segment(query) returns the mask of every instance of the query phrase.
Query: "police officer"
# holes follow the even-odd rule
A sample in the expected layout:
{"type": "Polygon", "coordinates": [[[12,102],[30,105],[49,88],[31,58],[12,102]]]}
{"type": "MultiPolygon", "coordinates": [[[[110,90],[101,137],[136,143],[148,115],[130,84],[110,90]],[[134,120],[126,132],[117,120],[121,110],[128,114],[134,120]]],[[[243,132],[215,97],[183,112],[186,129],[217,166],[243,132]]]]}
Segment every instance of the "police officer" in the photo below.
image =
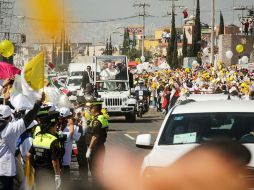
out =
{"type": "Polygon", "coordinates": [[[34,163],[35,169],[36,189],[49,189],[47,190],[55,189],[59,189],[61,185],[60,168],[60,161],[63,155],[57,132],[57,123],[56,116],[48,116],[41,124],[42,131],[37,134],[34,139],[32,147],[30,152],[33,156],[34,163]]]}
{"type": "Polygon", "coordinates": [[[90,109],[93,117],[93,119],[86,132],[86,143],[88,148],[86,153],[86,157],[89,161],[90,170],[92,174],[93,177],[95,177],[96,168],[95,163],[95,161],[99,153],[101,156],[101,163],[98,164],[103,164],[104,157],[105,151],[105,144],[107,136],[108,124],[108,122],[101,112],[102,106],[102,102],[93,102],[90,109]]]}

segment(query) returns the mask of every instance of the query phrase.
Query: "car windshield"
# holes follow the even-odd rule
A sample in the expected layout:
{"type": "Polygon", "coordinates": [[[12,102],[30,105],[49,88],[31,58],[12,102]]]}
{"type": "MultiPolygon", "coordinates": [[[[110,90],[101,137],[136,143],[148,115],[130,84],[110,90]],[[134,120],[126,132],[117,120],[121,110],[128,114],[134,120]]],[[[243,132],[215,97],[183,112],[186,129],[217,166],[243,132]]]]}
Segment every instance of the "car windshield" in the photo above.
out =
{"type": "Polygon", "coordinates": [[[127,64],[125,58],[126,57],[119,57],[110,59],[106,58],[98,58],[97,60],[96,75],[96,79],[97,81],[114,80],[128,80],[128,73],[127,64]]]}
{"type": "Polygon", "coordinates": [[[69,79],[68,82],[67,86],[80,86],[82,82],[82,79],[69,79]]]}
{"type": "Polygon", "coordinates": [[[220,137],[225,137],[237,140],[243,143],[254,143],[254,113],[196,113],[194,114],[180,114],[172,115],[167,122],[163,132],[159,141],[159,145],[189,144],[194,143],[198,143],[220,137]]]}
{"type": "Polygon", "coordinates": [[[77,71],[75,72],[71,72],[71,76],[83,76],[83,71],[77,71]]]}
{"type": "Polygon", "coordinates": [[[127,82],[122,82],[110,81],[106,81],[104,82],[97,82],[96,85],[96,89],[99,91],[125,91],[129,90],[129,87],[127,82]]]}

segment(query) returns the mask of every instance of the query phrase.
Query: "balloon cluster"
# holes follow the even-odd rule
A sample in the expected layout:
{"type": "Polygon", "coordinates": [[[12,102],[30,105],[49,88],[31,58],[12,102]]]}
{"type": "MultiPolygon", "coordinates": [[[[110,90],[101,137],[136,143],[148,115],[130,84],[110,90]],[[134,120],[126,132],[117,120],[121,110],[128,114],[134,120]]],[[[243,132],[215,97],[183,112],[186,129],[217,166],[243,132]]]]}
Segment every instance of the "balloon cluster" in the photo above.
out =
{"type": "Polygon", "coordinates": [[[13,55],[14,51],[14,46],[12,42],[8,40],[4,40],[0,42],[0,55],[1,55],[6,58],[8,58],[13,55]]]}

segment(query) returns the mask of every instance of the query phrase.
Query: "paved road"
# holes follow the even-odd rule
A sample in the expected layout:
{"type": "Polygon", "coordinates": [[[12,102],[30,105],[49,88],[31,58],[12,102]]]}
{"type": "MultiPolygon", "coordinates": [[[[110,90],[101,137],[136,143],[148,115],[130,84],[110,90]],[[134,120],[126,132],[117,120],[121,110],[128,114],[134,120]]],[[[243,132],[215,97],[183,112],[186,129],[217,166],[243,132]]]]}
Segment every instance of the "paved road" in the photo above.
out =
{"type": "Polygon", "coordinates": [[[112,117],[110,120],[110,125],[106,147],[110,149],[110,146],[115,145],[128,150],[129,151],[136,154],[144,154],[148,152],[142,149],[136,148],[135,143],[136,137],[140,134],[152,134],[153,141],[154,140],[155,140],[157,136],[159,130],[164,117],[161,113],[153,109],[150,109],[149,113],[147,113],[142,117],[144,118],[138,118],[136,122],[134,123],[130,123],[126,122],[124,117],[112,117]]]}
{"type": "MultiPolygon", "coordinates": [[[[138,118],[135,123],[130,123],[126,122],[124,117],[111,117],[109,122],[110,126],[109,127],[109,131],[106,146],[106,155],[105,159],[107,159],[107,151],[110,147],[115,146],[122,148],[138,156],[141,164],[143,157],[150,151],[147,150],[136,148],[135,143],[136,137],[140,134],[148,134],[146,133],[152,134],[152,139],[155,140],[158,132],[163,121],[164,117],[162,114],[151,108],[148,114],[147,112],[142,118],[138,118]]],[[[78,165],[76,158],[73,158],[73,161],[71,165],[71,172],[72,180],[74,180],[74,187],[77,189],[85,189],[94,189],[93,187],[91,188],[82,185],[83,180],[79,178],[78,165]],[[79,182],[82,187],[76,187],[79,182]]]]}

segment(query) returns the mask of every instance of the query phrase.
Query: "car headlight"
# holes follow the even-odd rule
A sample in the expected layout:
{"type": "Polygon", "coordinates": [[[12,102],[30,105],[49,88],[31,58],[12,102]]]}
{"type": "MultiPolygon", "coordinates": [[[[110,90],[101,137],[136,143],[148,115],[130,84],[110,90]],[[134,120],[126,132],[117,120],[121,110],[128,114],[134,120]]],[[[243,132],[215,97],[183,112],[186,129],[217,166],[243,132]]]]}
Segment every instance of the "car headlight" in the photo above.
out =
{"type": "Polygon", "coordinates": [[[123,98],[123,102],[127,102],[128,99],[127,98],[123,98]]]}
{"type": "Polygon", "coordinates": [[[139,100],[143,100],[143,96],[139,96],[139,100]]]}

